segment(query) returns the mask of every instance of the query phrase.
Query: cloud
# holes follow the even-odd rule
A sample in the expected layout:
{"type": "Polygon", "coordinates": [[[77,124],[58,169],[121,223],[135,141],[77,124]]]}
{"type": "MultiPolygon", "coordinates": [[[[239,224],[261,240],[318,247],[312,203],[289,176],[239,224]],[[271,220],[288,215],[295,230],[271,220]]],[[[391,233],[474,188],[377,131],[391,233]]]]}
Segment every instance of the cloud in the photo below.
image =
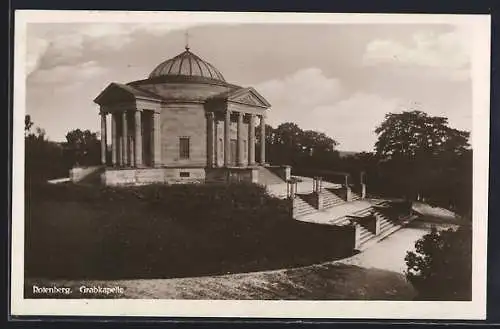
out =
{"type": "Polygon", "coordinates": [[[256,89],[272,104],[268,122],[275,127],[284,122],[295,122],[303,129],[310,129],[323,132],[340,142],[339,149],[353,151],[371,151],[376,140],[375,127],[382,122],[386,113],[393,112],[399,107],[400,99],[389,99],[370,93],[358,92],[348,95],[338,79],[326,77],[319,68],[309,68],[300,70],[281,79],[267,81],[256,85],[256,89]]]}
{"type": "Polygon", "coordinates": [[[194,23],[182,23],[166,24],[162,23],[144,24],[122,23],[93,23],[89,24],[65,24],[66,28],[57,27],[42,33],[37,33],[36,29],[29,33],[27,39],[27,71],[28,75],[39,69],[46,69],[59,66],[76,65],[89,61],[85,57],[85,51],[94,50],[101,52],[117,51],[133,41],[134,37],[138,33],[145,33],[157,36],[163,35],[172,31],[190,28],[200,24],[194,23]]]}
{"type": "Polygon", "coordinates": [[[273,106],[273,110],[269,117],[272,122],[274,118],[284,119],[282,118],[287,117],[291,120],[297,116],[300,117],[305,113],[307,113],[317,106],[331,103],[339,99],[342,92],[340,81],[335,78],[327,78],[319,68],[306,68],[284,77],[281,79],[275,79],[257,84],[255,87],[273,106]]]}
{"type": "Polygon", "coordinates": [[[386,113],[398,111],[400,107],[401,100],[394,98],[387,98],[374,94],[362,92],[357,92],[336,103],[329,106],[323,106],[315,108],[310,115],[311,118],[308,129],[315,127],[326,133],[336,139],[340,144],[338,148],[342,150],[353,151],[372,151],[377,138],[374,130],[384,119],[386,113]]]}
{"type": "Polygon", "coordinates": [[[47,50],[49,46],[49,41],[36,37],[31,37],[27,44],[26,70],[28,75],[38,68],[40,59],[47,50]]]}
{"type": "Polygon", "coordinates": [[[418,69],[430,69],[430,74],[435,74],[436,76],[445,76],[452,80],[463,80],[469,78],[470,54],[470,32],[464,28],[457,28],[451,32],[443,33],[430,32],[422,31],[414,33],[410,45],[387,39],[377,39],[372,41],[367,44],[363,58],[363,64],[369,66],[384,64],[393,65],[399,67],[405,67],[415,68],[414,72],[418,72],[418,69]]]}
{"type": "Polygon", "coordinates": [[[99,66],[97,62],[93,61],[89,61],[74,65],[62,65],[47,69],[38,70],[31,75],[28,80],[29,84],[50,86],[49,89],[57,85],[64,84],[68,86],[86,82],[91,79],[103,75],[107,70],[106,68],[99,66]]]}

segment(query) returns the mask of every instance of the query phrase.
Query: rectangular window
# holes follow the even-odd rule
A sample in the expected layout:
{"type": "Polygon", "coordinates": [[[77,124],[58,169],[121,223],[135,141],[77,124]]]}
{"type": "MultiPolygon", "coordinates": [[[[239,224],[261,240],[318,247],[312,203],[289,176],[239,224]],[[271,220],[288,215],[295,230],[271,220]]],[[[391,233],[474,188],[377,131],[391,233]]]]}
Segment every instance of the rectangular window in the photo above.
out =
{"type": "Polygon", "coordinates": [[[189,137],[180,137],[179,140],[179,149],[180,155],[179,153],[180,159],[189,159],[190,157],[190,141],[189,137]]]}
{"type": "Polygon", "coordinates": [[[188,172],[180,172],[180,177],[184,178],[189,177],[190,177],[190,173],[188,172]]]}

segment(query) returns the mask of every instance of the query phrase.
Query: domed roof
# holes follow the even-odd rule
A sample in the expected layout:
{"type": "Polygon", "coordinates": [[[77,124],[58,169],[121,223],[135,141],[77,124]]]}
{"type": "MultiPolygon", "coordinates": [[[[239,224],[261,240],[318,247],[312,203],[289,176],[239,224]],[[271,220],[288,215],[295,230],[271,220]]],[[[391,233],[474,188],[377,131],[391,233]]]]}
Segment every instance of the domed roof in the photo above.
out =
{"type": "Polygon", "coordinates": [[[150,73],[149,78],[153,78],[163,76],[178,76],[197,77],[201,77],[225,82],[223,75],[211,64],[205,61],[190,51],[188,46],[185,51],[178,55],[161,63],[150,73]]]}

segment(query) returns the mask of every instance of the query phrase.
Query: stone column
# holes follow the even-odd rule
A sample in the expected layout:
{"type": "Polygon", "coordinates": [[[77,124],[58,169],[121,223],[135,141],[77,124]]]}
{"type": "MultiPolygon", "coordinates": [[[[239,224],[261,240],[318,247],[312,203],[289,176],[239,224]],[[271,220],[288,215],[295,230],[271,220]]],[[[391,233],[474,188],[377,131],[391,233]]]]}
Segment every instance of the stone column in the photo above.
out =
{"type": "Polygon", "coordinates": [[[265,143],[266,145],[265,136],[265,117],[266,116],[262,115],[260,125],[261,125],[260,130],[261,145],[260,146],[260,161],[261,165],[264,165],[265,163],[265,143]]]}
{"type": "Polygon", "coordinates": [[[248,163],[250,166],[255,165],[255,118],[256,118],[255,114],[251,114],[250,116],[250,120],[248,130],[249,135],[248,140],[248,163]]]}
{"type": "Polygon", "coordinates": [[[243,166],[244,162],[244,155],[243,134],[243,119],[244,113],[240,112],[238,112],[237,131],[237,142],[238,158],[237,160],[238,166],[243,166]]]}
{"type": "Polygon", "coordinates": [[[207,115],[207,126],[208,124],[207,131],[207,158],[208,166],[210,167],[214,167],[215,144],[215,138],[214,117],[214,113],[212,112],[208,112],[207,115]]]}
{"type": "Polygon", "coordinates": [[[160,113],[155,111],[154,113],[153,111],[153,123],[152,127],[153,131],[153,139],[152,143],[153,147],[153,166],[157,167],[161,165],[161,118],[160,113]]]}
{"type": "Polygon", "coordinates": [[[135,113],[135,166],[137,167],[142,166],[142,134],[141,111],[136,110],[135,113]]]}
{"type": "Polygon", "coordinates": [[[107,141],[107,136],[106,117],[106,113],[103,112],[99,115],[101,115],[101,163],[102,165],[106,165],[107,141]]]}
{"type": "Polygon", "coordinates": [[[229,167],[230,163],[230,156],[231,149],[230,140],[230,120],[231,112],[228,110],[226,110],[225,117],[224,138],[224,165],[229,167]]]}
{"type": "Polygon", "coordinates": [[[126,110],[122,112],[122,136],[123,150],[122,155],[121,153],[123,165],[127,165],[129,164],[128,159],[129,150],[128,143],[128,127],[127,116],[127,112],[126,110]]]}
{"type": "Polygon", "coordinates": [[[111,117],[111,132],[112,155],[112,165],[115,166],[117,165],[117,146],[118,148],[117,142],[118,138],[117,137],[117,114],[112,112],[111,117]]]}

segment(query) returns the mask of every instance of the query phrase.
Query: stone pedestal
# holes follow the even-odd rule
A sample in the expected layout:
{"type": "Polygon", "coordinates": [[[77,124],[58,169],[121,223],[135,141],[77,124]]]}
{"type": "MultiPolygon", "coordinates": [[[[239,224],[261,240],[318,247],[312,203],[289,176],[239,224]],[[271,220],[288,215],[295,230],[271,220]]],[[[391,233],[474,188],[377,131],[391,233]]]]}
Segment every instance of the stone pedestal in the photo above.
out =
{"type": "Polygon", "coordinates": [[[252,168],[251,171],[251,182],[254,183],[258,183],[259,181],[259,170],[256,168],[252,168]]]}
{"type": "Polygon", "coordinates": [[[324,209],[324,198],[323,194],[318,192],[314,192],[314,197],[316,209],[320,210],[324,209]]]}
{"type": "Polygon", "coordinates": [[[283,168],[284,174],[284,179],[287,181],[291,179],[291,166],[286,165],[282,166],[285,168],[283,168]]]}
{"type": "Polygon", "coordinates": [[[353,249],[358,249],[361,243],[361,225],[357,223],[355,223],[353,224],[354,228],[354,239],[353,243],[354,247],[353,249]]]}
{"type": "Polygon", "coordinates": [[[346,187],[346,201],[348,202],[352,201],[352,192],[350,187],[346,187]]]}
{"type": "Polygon", "coordinates": [[[370,232],[376,235],[380,234],[380,220],[377,216],[373,215],[365,219],[366,227],[370,232]]]}

